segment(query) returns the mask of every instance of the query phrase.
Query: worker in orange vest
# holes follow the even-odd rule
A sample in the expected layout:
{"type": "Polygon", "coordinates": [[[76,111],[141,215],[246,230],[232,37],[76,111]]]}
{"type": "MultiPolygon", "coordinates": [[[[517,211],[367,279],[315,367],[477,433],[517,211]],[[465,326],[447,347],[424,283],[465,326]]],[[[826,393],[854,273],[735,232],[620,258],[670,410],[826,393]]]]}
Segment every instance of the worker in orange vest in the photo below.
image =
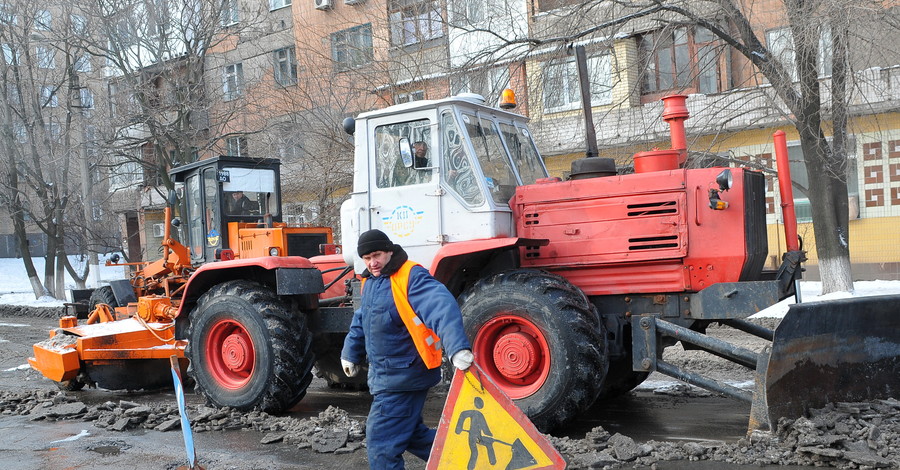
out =
{"type": "Polygon", "coordinates": [[[441,354],[444,350],[454,367],[464,370],[470,367],[474,359],[469,342],[465,335],[460,309],[453,295],[423,267],[409,260],[405,251],[380,230],[370,230],[360,235],[357,252],[368,267],[363,273],[361,306],[354,314],[341,354],[342,369],[349,378],[357,375],[361,364],[369,360],[368,383],[373,399],[366,425],[367,452],[371,470],[404,469],[403,453],[407,451],[427,462],[436,432],[423,423],[422,412],[429,389],[440,381],[441,354]]]}

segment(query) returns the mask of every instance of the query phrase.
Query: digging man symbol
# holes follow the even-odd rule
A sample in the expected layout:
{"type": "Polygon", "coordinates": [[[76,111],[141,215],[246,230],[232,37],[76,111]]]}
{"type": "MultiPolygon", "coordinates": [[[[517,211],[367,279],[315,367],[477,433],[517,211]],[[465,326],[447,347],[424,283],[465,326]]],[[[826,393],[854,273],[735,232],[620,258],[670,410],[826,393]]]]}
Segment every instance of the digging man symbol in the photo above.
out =
{"type": "Polygon", "coordinates": [[[479,397],[474,397],[474,404],[477,409],[461,411],[455,431],[456,435],[465,432],[469,433],[468,440],[470,451],[470,457],[468,463],[468,470],[475,470],[478,458],[479,445],[484,446],[487,452],[489,463],[494,466],[497,461],[493,446],[494,442],[493,435],[488,425],[484,416],[480,410],[484,407],[484,401],[479,397]],[[464,425],[467,419],[470,423],[467,430],[464,425]]]}

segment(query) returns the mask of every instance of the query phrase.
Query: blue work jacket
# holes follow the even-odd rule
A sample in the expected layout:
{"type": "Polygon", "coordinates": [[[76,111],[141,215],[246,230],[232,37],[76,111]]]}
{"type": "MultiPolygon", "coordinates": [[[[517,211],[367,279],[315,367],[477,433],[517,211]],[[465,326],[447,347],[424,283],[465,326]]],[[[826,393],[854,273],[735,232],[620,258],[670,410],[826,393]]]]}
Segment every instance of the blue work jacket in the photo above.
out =
{"type": "MultiPolygon", "coordinates": [[[[424,390],[438,383],[441,376],[440,368],[428,369],[416,349],[409,332],[404,324],[394,303],[389,276],[383,272],[380,276],[369,276],[364,286],[360,308],[355,311],[341,354],[342,358],[356,364],[369,363],[368,382],[370,393],[424,390]]],[[[419,318],[440,337],[446,357],[450,357],[459,350],[472,349],[464,331],[461,314],[456,300],[444,285],[431,276],[426,269],[416,265],[410,272],[408,294],[408,300],[419,318]]],[[[386,268],[395,263],[393,258],[386,268]]]]}

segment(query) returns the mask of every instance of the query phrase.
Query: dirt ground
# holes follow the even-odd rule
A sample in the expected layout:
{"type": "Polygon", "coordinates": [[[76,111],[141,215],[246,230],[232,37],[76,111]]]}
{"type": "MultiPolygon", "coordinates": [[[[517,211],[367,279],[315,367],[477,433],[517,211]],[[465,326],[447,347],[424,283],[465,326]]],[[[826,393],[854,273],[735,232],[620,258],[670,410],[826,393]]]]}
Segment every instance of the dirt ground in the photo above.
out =
{"type": "MultiPolygon", "coordinates": [[[[112,392],[101,390],[61,393],[54,384],[24,365],[34,343],[44,339],[60,311],[0,306],[0,464],[7,468],[176,468],[187,462],[172,392],[112,392]]],[[[689,468],[681,464],[709,462],[709,468],[829,467],[840,468],[900,468],[900,400],[882,400],[871,403],[839,404],[794,421],[781,423],[776,431],[728,440],[680,438],[672,441],[641,440],[597,426],[583,430],[562,430],[550,440],[565,458],[569,468],[689,468]]],[[[185,396],[201,462],[207,469],[331,469],[366,468],[364,421],[370,399],[365,392],[330,390],[318,379],[296,409],[282,416],[209,408],[190,392],[185,396]]],[[[664,360],[713,378],[736,384],[753,382],[752,372],[721,359],[675,346],[667,349],[664,360]]],[[[681,400],[722,400],[711,393],[685,385],[673,385],[672,380],[654,373],[638,393],[664,395],[660,407],[676,407],[681,400]]],[[[728,328],[712,328],[710,334],[747,349],[759,351],[765,342],[728,328]]],[[[426,421],[435,426],[444,398],[439,389],[429,401],[426,421]]],[[[422,469],[425,465],[410,456],[407,468],[422,469]]],[[[634,416],[625,416],[622,421],[635,420],[634,416]]]]}

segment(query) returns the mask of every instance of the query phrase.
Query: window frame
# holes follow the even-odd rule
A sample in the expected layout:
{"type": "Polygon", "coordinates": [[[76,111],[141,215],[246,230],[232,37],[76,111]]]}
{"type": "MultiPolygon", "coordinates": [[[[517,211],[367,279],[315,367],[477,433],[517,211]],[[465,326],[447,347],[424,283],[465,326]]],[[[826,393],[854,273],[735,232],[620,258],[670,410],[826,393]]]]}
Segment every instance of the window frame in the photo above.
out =
{"type": "Polygon", "coordinates": [[[35,12],[34,23],[34,31],[43,31],[47,32],[52,31],[52,14],[49,10],[39,9],[35,12]]]}
{"type": "Polygon", "coordinates": [[[55,69],[56,67],[55,60],[56,52],[52,47],[37,45],[35,48],[35,56],[38,68],[43,69],[55,69]]]}
{"type": "Polygon", "coordinates": [[[232,136],[225,139],[225,148],[227,156],[236,157],[249,157],[249,143],[246,136],[232,136]]]}
{"type": "MultiPolygon", "coordinates": [[[[575,57],[566,57],[543,62],[542,88],[543,94],[542,104],[544,113],[553,113],[573,110],[581,107],[581,93],[577,65],[575,57]],[[547,90],[553,90],[555,84],[549,82],[555,78],[551,73],[555,71],[561,72],[559,79],[564,88],[556,87],[559,91],[548,95],[547,90]],[[548,104],[548,98],[564,97],[567,101],[556,103],[548,104]]],[[[612,55],[610,51],[594,52],[586,58],[591,92],[591,106],[604,106],[612,103],[613,76],[612,71],[612,55]],[[604,77],[597,77],[598,72],[606,75],[604,77]]]]}
{"type": "Polygon", "coordinates": [[[298,67],[296,55],[296,46],[289,46],[283,48],[277,49],[272,52],[273,64],[273,76],[275,83],[283,87],[297,85],[298,81],[298,67]],[[279,54],[284,54],[284,57],[279,57],[279,54]]]}
{"type": "Polygon", "coordinates": [[[274,11],[280,9],[291,6],[292,4],[292,0],[270,0],[270,11],[274,11]]]}
{"type": "Polygon", "coordinates": [[[399,48],[421,44],[440,39],[445,36],[444,27],[444,19],[440,2],[436,0],[389,0],[388,13],[391,47],[399,48]]]}
{"type": "Polygon", "coordinates": [[[238,62],[223,66],[223,98],[226,102],[235,100],[243,96],[244,89],[243,66],[242,62],[238,62]]]}
{"type": "Polygon", "coordinates": [[[42,109],[46,107],[53,108],[58,107],[58,97],[55,91],[55,87],[51,85],[43,85],[40,90],[41,104],[42,109]]]}
{"type": "Polygon", "coordinates": [[[636,37],[640,68],[646,71],[641,81],[641,94],[643,102],[653,101],[658,97],[673,92],[711,94],[720,93],[729,88],[727,80],[723,75],[728,73],[727,49],[723,49],[723,42],[709,30],[700,26],[693,25],[649,31],[636,37]],[[705,89],[705,82],[714,78],[715,86],[711,89],[705,89]],[[716,66],[709,72],[711,63],[716,66]]]}
{"type": "Polygon", "coordinates": [[[239,9],[237,0],[223,0],[220,12],[220,24],[224,27],[229,27],[238,24],[240,21],[239,9]]]}
{"type": "Polygon", "coordinates": [[[332,54],[332,59],[336,71],[341,72],[356,69],[371,64],[374,60],[374,51],[372,39],[372,23],[366,23],[334,32],[330,34],[332,54]]]}

